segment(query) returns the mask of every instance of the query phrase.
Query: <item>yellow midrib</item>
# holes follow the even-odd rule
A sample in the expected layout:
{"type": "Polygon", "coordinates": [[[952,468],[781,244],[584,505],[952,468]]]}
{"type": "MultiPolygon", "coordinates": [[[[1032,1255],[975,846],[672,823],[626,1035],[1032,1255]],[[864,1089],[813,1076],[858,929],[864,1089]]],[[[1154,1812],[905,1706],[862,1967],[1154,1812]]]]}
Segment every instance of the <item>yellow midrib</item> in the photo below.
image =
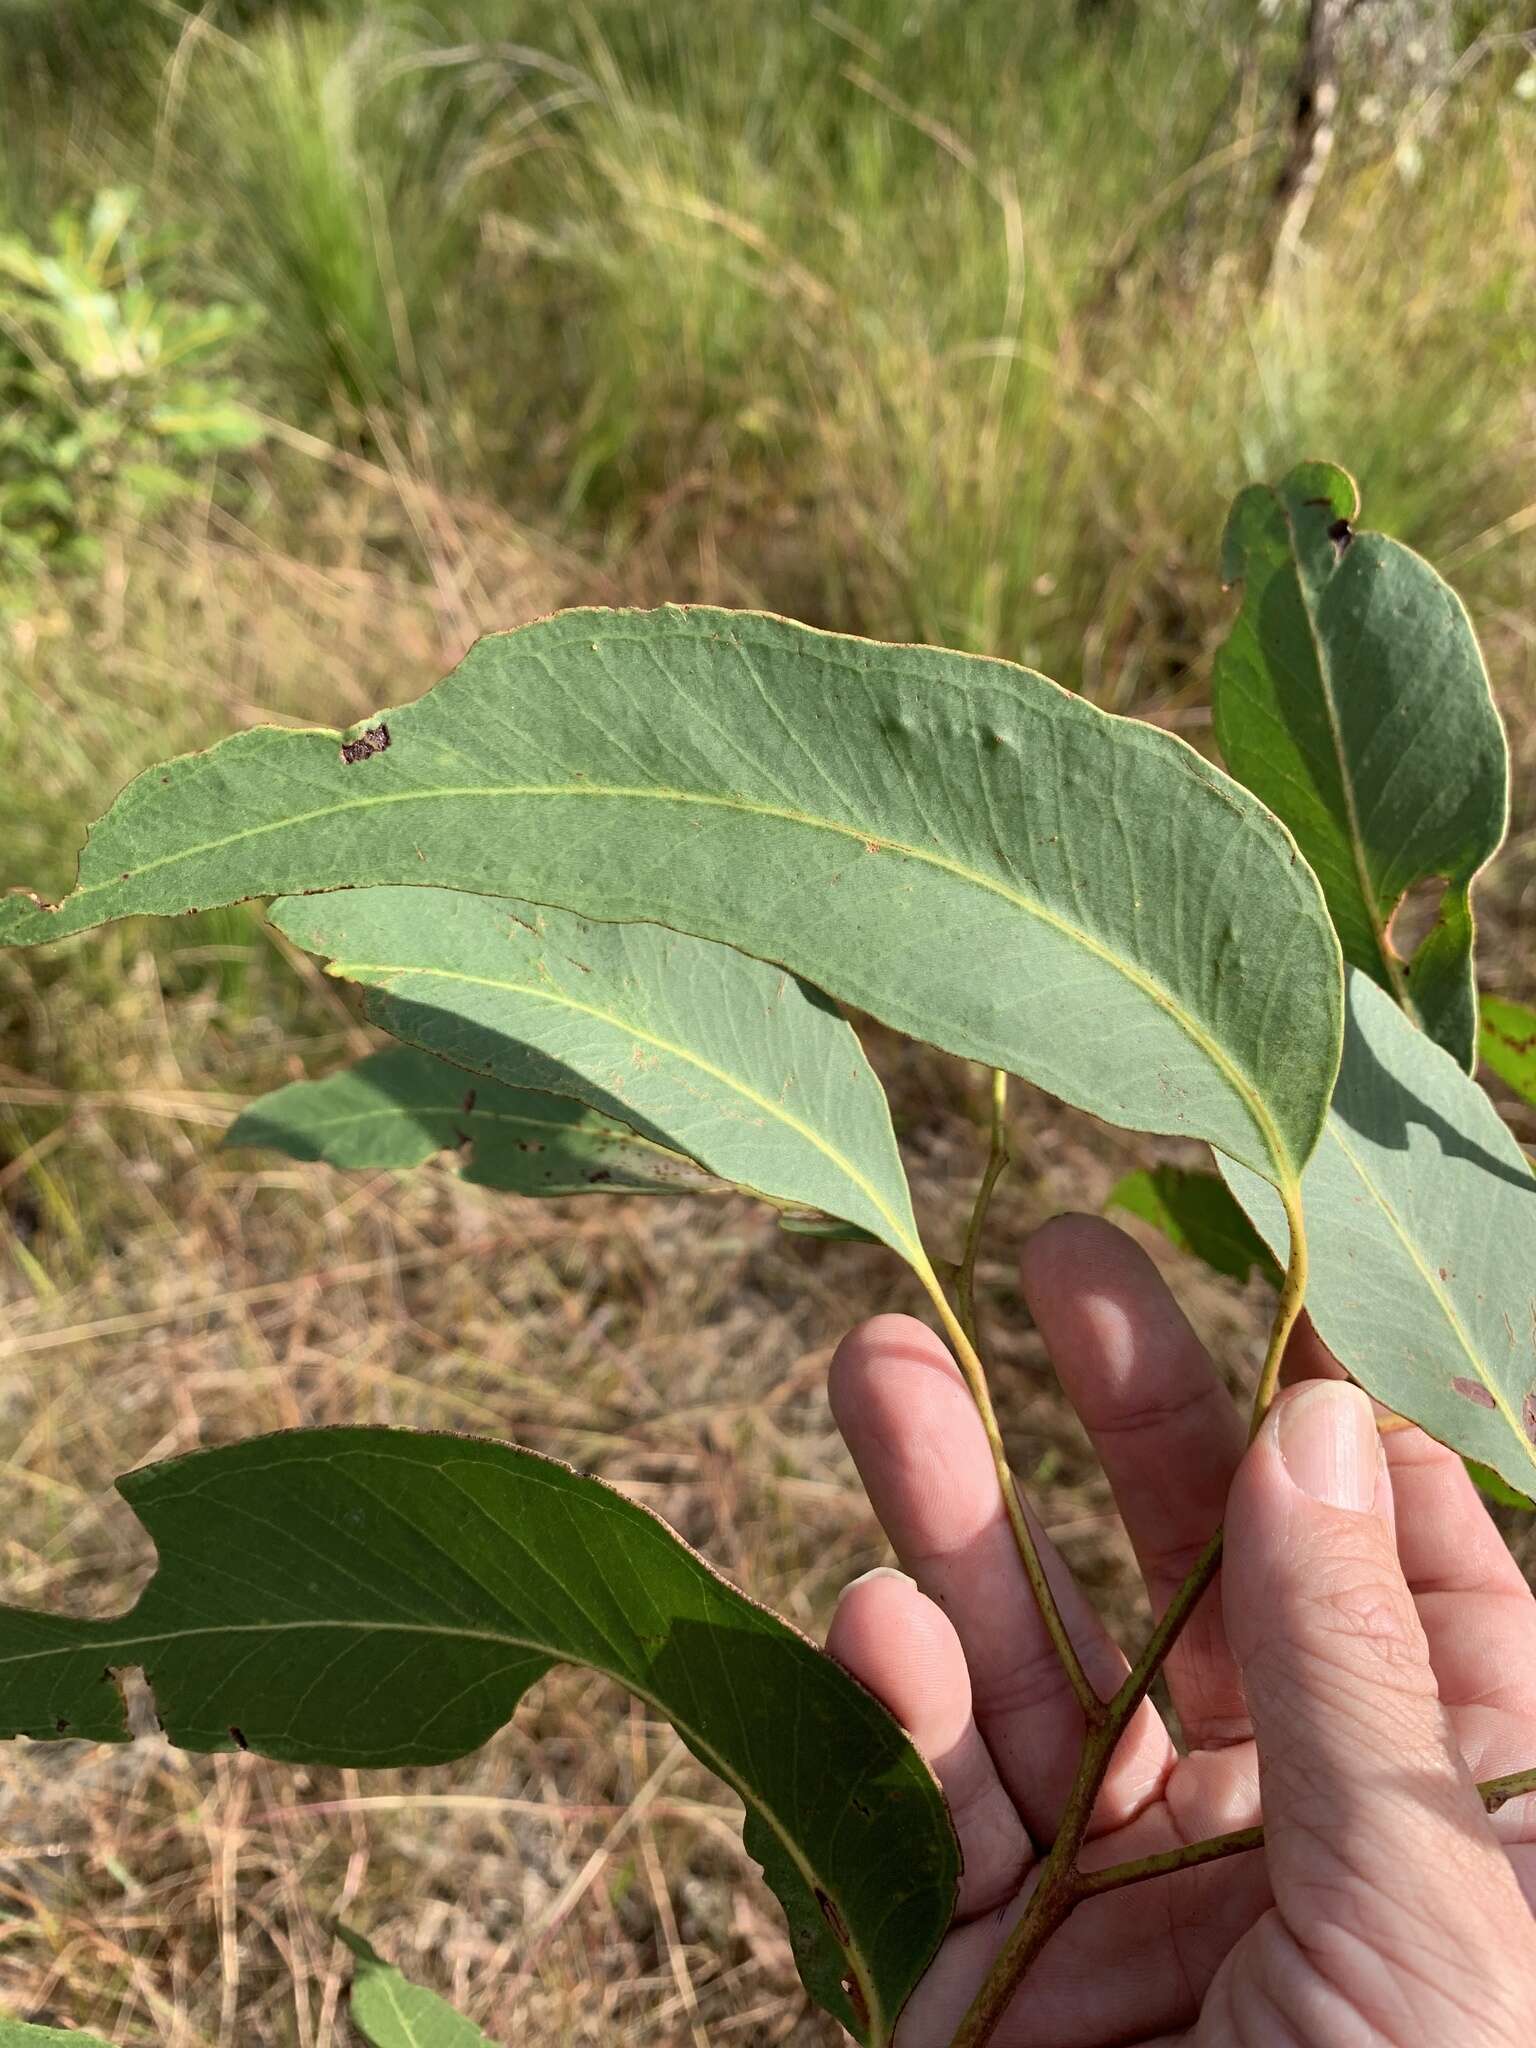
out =
{"type": "Polygon", "coordinates": [[[332,960],[326,971],[337,978],[407,976],[488,988],[551,1003],[606,1024],[641,1043],[691,1065],[793,1131],[834,1165],[865,1197],[890,1227],[894,1247],[919,1270],[927,1266],[926,1254],[912,1229],[901,1220],[871,1181],[845,1156],[809,1125],[740,1079],[684,1046],[672,1042],[594,1004],[585,1003],[546,986],[531,986],[500,977],[469,974],[461,971],[405,964],[332,960]]]}
{"type": "MultiPolygon", "coordinates": [[[[326,1118],[320,1127],[321,1136],[374,1121],[392,1121],[419,1116],[451,1116],[483,1123],[570,1133],[576,1136],[600,1136],[604,1141],[652,1150],[670,1159],[681,1156],[668,1147],[610,1119],[599,1128],[584,1126],[578,1121],[542,1118],[529,1115],[476,1108],[470,1112],[441,1103],[434,1105],[389,1104],[379,1107],[326,1118]]],[[[428,972],[432,970],[409,970],[415,972],[428,972]]]]}
{"type": "Polygon", "coordinates": [[[1343,737],[1342,724],[1333,685],[1331,670],[1311,601],[1310,590],[1300,570],[1301,548],[1287,505],[1284,512],[1297,564],[1297,585],[1318,676],[1321,695],[1345,807],[1349,852],[1366,917],[1373,936],[1377,954],[1399,1004],[1415,1021],[1421,1023],[1401,961],[1389,941],[1386,924],[1379,911],[1373,881],[1368,868],[1353,775],[1343,737]]]}
{"type": "Polygon", "coordinates": [[[194,857],[219,851],[247,840],[355,811],[406,803],[461,799],[576,798],[680,803],[735,811],[826,832],[922,863],[1001,898],[1076,943],[1128,980],[1168,1015],[1216,1067],[1251,1116],[1276,1169],[1277,1185],[1294,1184],[1297,1169],[1259,1090],[1189,1011],[1161,984],[1080,927],[1034,898],[943,854],[890,838],[885,833],[739,797],[659,787],[600,785],[585,781],[567,785],[509,785],[461,786],[363,796],[253,827],[158,858],[107,882],[81,886],[75,897],[90,895],[194,857]]]}
{"type": "Polygon", "coordinates": [[[1502,1389],[1492,1378],[1448,1294],[1439,1279],[1421,1257],[1386,1194],[1379,1188],[1362,1160],[1342,1134],[1340,1119],[1330,1112],[1328,1123],[1329,1133],[1384,1216],[1439,1307],[1480,1383],[1485,1387],[1518,1442],[1526,1441],[1523,1429],[1502,1389]]]}

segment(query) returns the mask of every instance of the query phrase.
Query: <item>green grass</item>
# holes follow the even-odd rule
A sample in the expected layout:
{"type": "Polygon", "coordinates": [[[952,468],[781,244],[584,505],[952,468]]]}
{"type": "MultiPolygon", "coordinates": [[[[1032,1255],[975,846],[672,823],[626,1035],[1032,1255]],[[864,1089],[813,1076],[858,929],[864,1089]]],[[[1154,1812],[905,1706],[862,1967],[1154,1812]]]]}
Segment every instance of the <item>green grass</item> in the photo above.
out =
{"type": "Polygon", "coordinates": [[[260,309],[245,368],[253,392],[280,416],[483,498],[606,565],[643,563],[651,587],[760,603],[841,625],[1018,655],[1122,707],[1197,689],[1220,609],[1211,571],[1223,505],[1241,482],[1323,450],[1361,474],[1369,515],[1461,570],[1470,600],[1508,609],[1530,599],[1529,541],[1490,539],[1529,499],[1536,272],[1531,186],[1536,107],[1511,91],[1519,54],[1497,49],[1472,68],[1436,118],[1347,130],[1293,273],[1270,279],[1266,257],[1292,47],[1283,24],[1254,39],[1245,5],[1141,6],[1083,16],[1073,1],[858,0],[837,10],[769,0],[748,9],[543,1],[248,8],[207,21],[131,0],[110,19],[115,61],[90,64],[87,8],[40,81],[36,57],[6,157],[13,209],[111,177],[148,186],[151,210],[194,233],[208,288],[260,309]]]}

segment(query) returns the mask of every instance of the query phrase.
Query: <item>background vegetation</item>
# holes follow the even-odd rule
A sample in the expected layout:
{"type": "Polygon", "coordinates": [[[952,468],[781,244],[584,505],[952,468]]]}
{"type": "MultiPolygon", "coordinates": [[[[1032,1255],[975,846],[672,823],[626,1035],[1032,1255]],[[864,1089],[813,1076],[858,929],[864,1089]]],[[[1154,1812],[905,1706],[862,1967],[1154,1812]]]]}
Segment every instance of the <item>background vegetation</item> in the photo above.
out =
{"type": "MultiPolygon", "coordinates": [[[[666,0],[293,0],[0,0],[0,882],[64,888],[80,826],[138,766],[255,720],[349,721],[424,688],[479,633],[570,603],[696,598],[773,608],[826,625],[1008,654],[1204,744],[1208,655],[1231,609],[1215,571],[1223,507],[1240,483],[1321,453],[1360,475],[1368,518],[1429,553],[1471,604],[1516,742],[1517,833],[1485,915],[1484,981],[1530,1000],[1536,859],[1536,60],[1522,7],[1439,8],[1445,48],[1390,90],[1359,74],[1296,253],[1275,251],[1302,13],[1295,0],[753,0],[751,7],[666,0]]],[[[349,1419],[486,1430],[559,1452],[632,1488],[751,1589],[818,1630],[841,1583],[884,1553],[831,1432],[821,1388],[829,1347],[853,1314],[912,1302],[876,1251],[786,1239],[755,1209],[633,1200],[538,1208],[429,1172],[402,1183],[220,1155],[216,1139],[249,1094],[367,1047],[343,998],[247,911],[0,959],[0,1401],[6,1598],[110,1612],[148,1566],[109,1480],[131,1464],[264,1428],[349,1419]]],[[[0,1763],[0,2005],[127,2043],[332,2045],[347,2035],[337,1910],[507,2042],[822,2043],[719,1791],[628,1705],[567,1675],[469,1767],[367,1780],[133,1747],[18,1749],[0,1763]]],[[[1013,1299],[1009,1243],[1055,1208],[1096,1205],[1138,1151],[1021,1089],[988,1281],[1012,1439],[1067,1553],[1124,1617],[1128,1582],[1118,1528],[1013,1299]]],[[[980,1155],[981,1079],[871,1031],[934,1243],[954,1241],[980,1155]]],[[[1251,1369],[1262,1293],[1223,1289],[1162,1250],[1202,1331],[1237,1377],[1251,1369]]]]}

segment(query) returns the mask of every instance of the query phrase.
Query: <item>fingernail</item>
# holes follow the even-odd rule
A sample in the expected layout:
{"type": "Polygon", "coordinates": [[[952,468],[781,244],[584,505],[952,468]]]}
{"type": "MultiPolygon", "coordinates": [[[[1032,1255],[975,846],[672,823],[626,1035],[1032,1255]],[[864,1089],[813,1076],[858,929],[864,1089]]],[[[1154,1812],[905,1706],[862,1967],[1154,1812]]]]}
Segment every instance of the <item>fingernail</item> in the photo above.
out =
{"type": "Polygon", "coordinates": [[[1368,1397],[1359,1389],[1343,1382],[1319,1381],[1305,1385],[1282,1405],[1278,1421],[1278,1440],[1283,1462],[1292,1481],[1302,1492],[1330,1506],[1361,1512],[1370,1511],[1375,1501],[1379,1461],[1376,1424],[1368,1397]]]}
{"type": "Polygon", "coordinates": [[[870,1581],[882,1579],[892,1579],[908,1584],[914,1583],[907,1574],[888,1566],[881,1566],[872,1569],[850,1581],[844,1589],[845,1594],[854,1588],[870,1581]]]}

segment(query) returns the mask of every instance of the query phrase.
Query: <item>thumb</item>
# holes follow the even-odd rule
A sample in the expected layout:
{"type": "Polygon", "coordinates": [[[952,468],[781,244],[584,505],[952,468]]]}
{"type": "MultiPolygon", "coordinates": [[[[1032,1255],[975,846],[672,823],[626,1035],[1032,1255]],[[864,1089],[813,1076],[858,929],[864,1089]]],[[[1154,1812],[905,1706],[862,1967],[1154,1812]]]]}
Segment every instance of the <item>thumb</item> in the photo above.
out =
{"type": "Polygon", "coordinates": [[[1429,1953],[1461,1960],[1485,1953],[1497,1927],[1529,1944],[1529,1915],[1451,1735],[1413,1599],[1398,1562],[1388,1472],[1369,1399],[1343,1381],[1310,1381],[1282,1394],[1247,1454],[1231,1492],[1222,1582],[1225,1619],[1257,1736],[1268,1866],[1280,1916],[1292,1938],[1316,1960],[1393,1970],[1429,1953]]]}

